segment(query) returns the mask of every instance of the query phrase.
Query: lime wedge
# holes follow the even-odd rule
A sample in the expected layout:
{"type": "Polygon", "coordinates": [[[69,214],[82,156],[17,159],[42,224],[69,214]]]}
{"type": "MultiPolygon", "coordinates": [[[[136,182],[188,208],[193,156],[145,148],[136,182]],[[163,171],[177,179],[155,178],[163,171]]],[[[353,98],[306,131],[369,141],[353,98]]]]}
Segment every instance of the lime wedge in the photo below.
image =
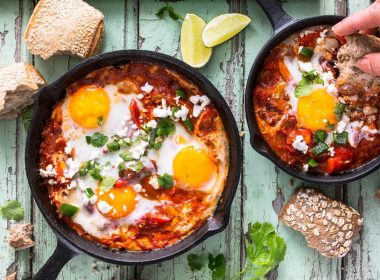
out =
{"type": "Polygon", "coordinates": [[[233,13],[225,14],[216,17],[209,22],[206,26],[203,31],[202,37],[204,44],[208,47],[213,47],[222,43],[233,37],[246,27],[251,21],[251,19],[243,14],[233,13]]]}
{"type": "Polygon", "coordinates": [[[193,14],[187,14],[182,24],[181,33],[181,52],[183,61],[195,68],[199,68],[203,66],[208,62],[210,58],[212,53],[212,49],[205,46],[202,39],[202,34],[203,30],[206,25],[205,21],[197,15],[193,14]]]}

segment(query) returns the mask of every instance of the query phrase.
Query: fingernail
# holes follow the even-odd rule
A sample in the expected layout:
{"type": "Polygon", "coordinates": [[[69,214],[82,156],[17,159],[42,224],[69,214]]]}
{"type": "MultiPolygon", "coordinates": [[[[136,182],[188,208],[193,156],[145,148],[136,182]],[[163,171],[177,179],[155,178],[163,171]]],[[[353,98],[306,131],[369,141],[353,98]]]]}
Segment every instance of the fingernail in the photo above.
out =
{"type": "Polygon", "coordinates": [[[358,64],[361,70],[365,72],[370,73],[372,72],[370,61],[368,58],[364,57],[363,58],[359,60],[358,64]]]}

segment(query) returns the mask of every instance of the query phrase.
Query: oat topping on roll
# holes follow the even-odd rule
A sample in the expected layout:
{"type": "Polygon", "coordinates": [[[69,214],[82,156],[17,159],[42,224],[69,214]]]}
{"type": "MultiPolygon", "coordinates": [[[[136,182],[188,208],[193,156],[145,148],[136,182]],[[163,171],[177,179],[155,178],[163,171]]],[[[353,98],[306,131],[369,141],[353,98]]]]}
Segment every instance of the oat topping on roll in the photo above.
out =
{"type": "Polygon", "coordinates": [[[282,209],[279,215],[279,219],[288,226],[302,233],[305,237],[309,247],[316,249],[324,256],[331,258],[336,257],[344,257],[350,249],[353,241],[361,228],[363,219],[359,213],[353,208],[339,201],[334,200],[328,197],[321,192],[311,188],[298,188],[286,204],[282,209]]]}

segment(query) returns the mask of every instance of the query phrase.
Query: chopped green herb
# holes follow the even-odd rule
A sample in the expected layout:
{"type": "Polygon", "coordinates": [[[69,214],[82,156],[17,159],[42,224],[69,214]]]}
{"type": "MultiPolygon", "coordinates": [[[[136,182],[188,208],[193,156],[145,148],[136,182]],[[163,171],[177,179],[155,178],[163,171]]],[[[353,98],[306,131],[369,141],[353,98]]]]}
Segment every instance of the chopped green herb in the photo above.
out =
{"type": "Polygon", "coordinates": [[[22,206],[21,207],[21,203],[15,200],[7,200],[3,206],[0,206],[0,214],[2,218],[10,220],[19,221],[24,218],[24,210],[22,206]]]}
{"type": "Polygon", "coordinates": [[[119,155],[124,161],[130,161],[134,160],[131,153],[129,151],[125,151],[125,152],[119,155]]]}
{"type": "Polygon", "coordinates": [[[157,13],[156,14],[158,17],[163,18],[165,13],[165,11],[169,13],[168,14],[173,20],[177,20],[179,19],[184,20],[183,16],[179,14],[174,11],[173,7],[172,7],[167,4],[166,5],[159,9],[157,13]]]}
{"type": "Polygon", "coordinates": [[[248,273],[252,276],[251,279],[263,279],[266,274],[284,260],[286,249],[286,245],[284,239],[277,234],[272,224],[266,223],[256,223],[249,227],[246,235],[245,242],[246,254],[249,261],[244,270],[243,270],[238,274],[240,275],[248,273]]]}
{"type": "Polygon", "coordinates": [[[108,143],[107,146],[107,147],[110,152],[114,152],[120,150],[120,144],[116,142],[110,142],[112,143],[108,143]]]}
{"type": "Polygon", "coordinates": [[[179,108],[175,107],[172,109],[172,117],[175,118],[176,118],[175,115],[179,110],[179,108]]]}
{"type": "Polygon", "coordinates": [[[144,165],[141,161],[137,161],[136,163],[129,166],[129,168],[136,172],[138,172],[142,171],[143,167],[144,169],[144,165]]]}
{"type": "Polygon", "coordinates": [[[81,166],[79,170],[79,174],[80,176],[84,176],[88,174],[89,170],[93,168],[92,162],[91,161],[87,161],[86,163],[81,166]]]}
{"type": "Polygon", "coordinates": [[[168,119],[160,119],[160,120],[157,125],[157,136],[168,136],[173,133],[175,132],[175,126],[173,122],[168,119]]]}
{"type": "Polygon", "coordinates": [[[188,266],[189,266],[191,271],[198,271],[205,267],[205,260],[203,256],[204,255],[198,254],[200,255],[194,254],[190,254],[187,256],[187,260],[188,266]]]}
{"type": "Polygon", "coordinates": [[[118,170],[121,171],[126,169],[126,167],[125,162],[121,162],[118,166],[118,170]]]}
{"type": "Polygon", "coordinates": [[[346,109],[346,105],[342,103],[337,103],[335,108],[335,112],[334,110],[336,116],[339,121],[342,119],[343,113],[344,113],[346,109]]]}
{"type": "Polygon", "coordinates": [[[28,130],[33,114],[33,105],[32,105],[28,107],[22,112],[22,119],[25,131],[29,131],[28,130]]]}
{"type": "Polygon", "coordinates": [[[89,198],[90,198],[95,195],[94,194],[94,193],[92,189],[90,188],[86,188],[85,191],[86,196],[89,198]]]}
{"type": "Polygon", "coordinates": [[[98,121],[98,125],[99,127],[103,125],[103,116],[99,116],[97,119],[98,121]]]}
{"type": "Polygon", "coordinates": [[[176,94],[177,98],[178,96],[182,99],[186,99],[187,96],[185,92],[181,90],[176,90],[176,94]]]}
{"type": "Polygon", "coordinates": [[[309,95],[312,91],[313,87],[313,84],[323,84],[323,81],[315,71],[313,70],[314,71],[307,72],[303,72],[301,81],[298,83],[295,89],[295,96],[298,98],[309,95]]]}
{"type": "Polygon", "coordinates": [[[79,208],[73,205],[69,204],[63,203],[60,208],[60,212],[64,215],[68,217],[70,217],[74,216],[79,209],[79,208]]]}
{"type": "Polygon", "coordinates": [[[320,155],[328,150],[329,147],[330,146],[325,143],[321,142],[319,142],[318,144],[317,142],[317,146],[316,144],[312,149],[313,154],[318,156],[319,155],[320,155]]]}
{"type": "Polygon", "coordinates": [[[185,119],[187,120],[183,121],[184,124],[189,131],[193,131],[194,130],[194,126],[190,119],[185,119]]]}
{"type": "Polygon", "coordinates": [[[209,261],[208,266],[209,268],[212,272],[212,279],[215,280],[224,280],[226,277],[226,260],[223,254],[219,254],[215,257],[210,253],[209,252],[208,259],[209,261]]]}
{"type": "Polygon", "coordinates": [[[315,132],[313,136],[314,143],[324,142],[326,140],[327,136],[327,132],[323,130],[319,130],[315,131],[315,132]]]}
{"type": "Polygon", "coordinates": [[[159,185],[165,189],[168,189],[172,187],[174,183],[171,175],[170,175],[166,173],[160,176],[159,176],[157,181],[159,185]]]}
{"type": "Polygon", "coordinates": [[[104,176],[102,181],[101,182],[99,186],[101,191],[106,192],[107,192],[112,189],[116,180],[115,178],[107,176],[104,176]]]}
{"type": "Polygon", "coordinates": [[[306,47],[302,47],[299,53],[300,54],[304,56],[309,58],[313,56],[314,52],[314,50],[306,47]]]}
{"type": "Polygon", "coordinates": [[[318,164],[314,159],[310,159],[309,158],[308,165],[312,167],[317,167],[318,165],[318,164]]]}
{"type": "Polygon", "coordinates": [[[93,179],[94,178],[96,180],[101,181],[103,180],[103,176],[100,173],[100,168],[95,167],[93,168],[90,170],[89,169],[89,173],[93,179]]]}
{"type": "Polygon", "coordinates": [[[333,141],[337,144],[343,145],[347,144],[348,138],[348,132],[345,132],[345,131],[341,133],[334,132],[333,135],[333,141]]]}
{"type": "Polygon", "coordinates": [[[90,136],[86,136],[86,140],[87,144],[90,144],[95,147],[100,147],[104,146],[107,142],[108,141],[108,137],[102,133],[96,132],[94,134],[90,136]]]}

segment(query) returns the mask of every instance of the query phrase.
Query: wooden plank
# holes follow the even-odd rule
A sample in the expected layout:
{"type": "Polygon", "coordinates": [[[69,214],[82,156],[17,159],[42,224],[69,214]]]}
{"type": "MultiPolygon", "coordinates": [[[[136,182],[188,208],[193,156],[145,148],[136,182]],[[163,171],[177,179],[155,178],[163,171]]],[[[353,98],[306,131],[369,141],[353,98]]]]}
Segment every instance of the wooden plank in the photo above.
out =
{"type": "MultiPolygon", "coordinates": [[[[334,260],[329,260],[321,256],[315,251],[307,247],[306,242],[301,234],[292,230],[279,223],[276,212],[280,209],[284,201],[288,199],[296,187],[304,183],[300,180],[296,180],[277,168],[269,161],[253,151],[249,143],[249,136],[245,136],[245,156],[244,179],[243,206],[243,218],[244,228],[246,228],[248,223],[252,223],[258,221],[268,221],[277,226],[280,233],[286,241],[288,247],[287,254],[283,263],[281,263],[278,269],[273,271],[269,277],[271,279],[340,279],[340,261],[334,260]]],[[[271,32],[271,28],[268,20],[258,5],[252,1],[248,1],[248,11],[250,15],[254,15],[256,25],[253,31],[246,33],[246,61],[246,78],[248,74],[255,57],[262,46],[268,39],[271,32]]],[[[296,0],[283,2],[283,7],[290,15],[296,18],[302,18],[324,14],[334,14],[334,3],[330,1],[307,1],[296,0]]],[[[328,187],[323,190],[332,196],[335,192],[335,187],[328,187]]],[[[248,132],[248,128],[244,129],[248,132]]]]}
{"type": "MultiPolygon", "coordinates": [[[[5,201],[11,199],[18,199],[25,207],[25,200],[26,196],[22,195],[24,189],[24,185],[22,181],[23,175],[19,171],[22,166],[22,159],[16,146],[20,143],[23,136],[19,126],[20,122],[16,120],[0,120],[0,194],[0,206],[5,201]]],[[[0,2],[0,64],[5,65],[20,61],[21,54],[20,43],[20,30],[21,18],[20,9],[18,1],[13,1],[8,3],[0,2]]],[[[0,258],[0,278],[5,279],[6,275],[17,270],[17,261],[25,258],[25,253],[19,253],[16,254],[14,250],[8,246],[6,239],[8,236],[8,230],[10,223],[3,219],[0,219],[0,246],[1,253],[0,258]]],[[[28,221],[29,218],[27,213],[24,221],[28,221]]],[[[26,212],[28,212],[29,207],[26,205],[26,212]]]]}
{"type": "MultiPolygon", "coordinates": [[[[61,272],[58,279],[125,279],[133,277],[135,269],[124,266],[111,265],[97,260],[88,256],[81,255],[75,258],[66,265],[61,272]]],[[[123,49],[125,42],[125,29],[132,30],[136,24],[131,16],[126,23],[125,18],[126,4],[124,0],[119,0],[110,2],[97,0],[92,0],[88,3],[102,11],[105,16],[105,20],[106,34],[102,52],[123,49]]],[[[34,206],[34,216],[36,245],[34,251],[33,273],[36,273],[52,253],[56,245],[56,238],[39,212],[36,206],[34,206]]],[[[51,82],[59,77],[70,68],[76,65],[81,60],[77,58],[65,56],[58,56],[45,61],[38,57],[35,58],[35,63],[37,67],[44,75],[47,80],[51,82]]],[[[133,5],[129,6],[133,9],[133,5]]]]}
{"type": "MultiPolygon", "coordinates": [[[[243,90],[243,68],[242,41],[240,36],[213,49],[213,54],[209,63],[199,71],[210,79],[225,97],[235,115],[238,120],[242,118],[241,103],[241,94],[243,90]]],[[[181,21],[176,22],[168,18],[162,20],[154,16],[158,9],[163,6],[162,2],[140,1],[139,26],[139,48],[153,50],[171,55],[180,58],[179,40],[181,21]]],[[[240,270],[239,247],[241,235],[240,224],[240,198],[238,193],[233,204],[230,224],[226,231],[209,239],[193,249],[190,253],[224,253],[227,258],[228,270],[231,275],[240,270]]],[[[185,254],[172,260],[155,265],[146,266],[138,270],[137,277],[144,279],[209,279],[210,275],[208,270],[204,270],[194,273],[188,269],[186,256],[189,254],[185,254]]],[[[198,0],[170,3],[179,14],[195,13],[207,21],[218,15],[232,11],[239,11],[244,8],[240,6],[239,1],[231,1],[229,5],[222,1],[202,1],[198,0]]]]}
{"type": "MultiPolygon", "coordinates": [[[[380,213],[379,201],[374,198],[375,190],[379,189],[380,183],[380,171],[378,171],[363,179],[348,185],[345,190],[345,201],[362,213],[364,220],[362,230],[359,235],[351,250],[344,259],[343,266],[343,273],[344,279],[380,279],[380,245],[379,243],[380,213]]],[[[350,14],[363,9],[370,5],[372,1],[366,0],[350,0],[348,3],[348,10],[350,14]]]]}

